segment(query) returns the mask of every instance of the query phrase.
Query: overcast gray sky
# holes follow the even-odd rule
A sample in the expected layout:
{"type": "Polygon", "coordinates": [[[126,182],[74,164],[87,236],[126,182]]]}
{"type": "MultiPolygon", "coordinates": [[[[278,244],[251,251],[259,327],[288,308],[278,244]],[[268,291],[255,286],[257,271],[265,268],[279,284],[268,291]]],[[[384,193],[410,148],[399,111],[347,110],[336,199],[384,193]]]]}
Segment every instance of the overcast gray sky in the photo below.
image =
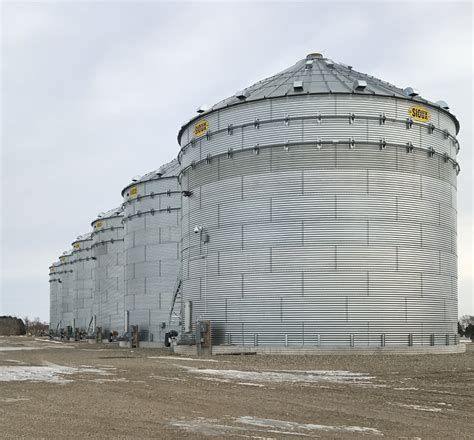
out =
{"type": "Polygon", "coordinates": [[[413,86],[427,99],[447,101],[461,124],[459,161],[462,169],[458,181],[459,314],[474,313],[472,294],[472,198],[473,190],[472,119],[472,6],[470,2],[322,3],[260,3],[66,2],[2,2],[1,7],[1,212],[2,249],[0,313],[49,319],[49,295],[48,268],[77,236],[90,231],[90,223],[99,212],[113,208],[121,203],[120,191],[134,175],[146,173],[175,157],[178,151],[176,136],[181,123],[193,116],[197,107],[204,103],[212,104],[257,81],[280,71],[314,51],[402,87],[413,86]]]}

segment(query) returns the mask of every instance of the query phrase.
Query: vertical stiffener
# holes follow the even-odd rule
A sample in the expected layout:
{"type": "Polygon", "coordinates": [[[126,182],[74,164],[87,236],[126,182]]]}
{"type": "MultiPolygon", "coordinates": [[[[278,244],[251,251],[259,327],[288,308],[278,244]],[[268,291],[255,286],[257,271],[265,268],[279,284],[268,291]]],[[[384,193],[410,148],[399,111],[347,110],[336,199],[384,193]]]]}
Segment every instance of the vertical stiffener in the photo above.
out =
{"type": "Polygon", "coordinates": [[[381,346],[436,345],[455,342],[457,315],[456,185],[459,124],[444,101],[432,102],[421,97],[413,88],[402,89],[316,54],[311,54],[293,66],[240,92],[208,109],[198,109],[199,114],[179,130],[181,174],[183,196],[182,217],[182,240],[183,300],[192,302],[193,320],[212,320],[213,344],[274,345],[381,346]]]}
{"type": "Polygon", "coordinates": [[[168,325],[169,311],[180,264],[180,223],[181,193],[178,181],[179,163],[175,160],[154,171],[134,180],[121,192],[124,199],[125,253],[125,310],[129,312],[130,325],[139,325],[141,341],[163,342],[168,325]]]}
{"type": "Polygon", "coordinates": [[[124,264],[123,241],[124,233],[122,207],[102,213],[91,223],[93,229],[92,236],[92,257],[94,258],[93,277],[94,296],[92,313],[96,318],[96,325],[101,327],[104,333],[115,332],[122,335],[124,328],[124,264]]]}

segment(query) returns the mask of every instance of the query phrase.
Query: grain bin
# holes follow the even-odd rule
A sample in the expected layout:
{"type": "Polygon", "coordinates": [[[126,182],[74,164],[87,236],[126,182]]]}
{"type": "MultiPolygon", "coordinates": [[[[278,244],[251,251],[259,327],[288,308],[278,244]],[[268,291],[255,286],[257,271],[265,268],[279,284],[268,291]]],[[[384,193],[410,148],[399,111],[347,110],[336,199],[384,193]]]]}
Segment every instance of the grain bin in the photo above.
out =
{"type": "Polygon", "coordinates": [[[129,313],[129,325],[138,325],[142,341],[161,344],[168,329],[169,310],[180,265],[179,253],[181,193],[178,181],[179,163],[175,160],[144,176],[135,178],[121,191],[124,199],[125,253],[125,311],[129,313]]]}
{"type": "Polygon", "coordinates": [[[74,268],[72,285],[73,287],[73,310],[75,322],[75,327],[81,331],[90,331],[92,322],[93,310],[93,289],[92,272],[95,265],[95,261],[92,257],[92,232],[76,237],[76,240],[72,243],[73,249],[74,268]]]}
{"type": "Polygon", "coordinates": [[[181,176],[183,194],[182,219],[183,302],[192,305],[192,335],[196,320],[212,320],[213,344],[297,347],[334,347],[427,346],[457,343],[456,177],[459,170],[457,161],[459,124],[445,102],[424,100],[412,86],[402,89],[314,53],[284,71],[243,90],[213,106],[198,108],[198,114],[179,130],[181,176]]]}
{"type": "Polygon", "coordinates": [[[95,318],[95,326],[101,327],[104,334],[108,336],[109,332],[116,332],[121,335],[124,331],[124,281],[123,277],[124,269],[123,237],[124,233],[122,206],[100,214],[91,224],[93,228],[92,239],[92,256],[94,260],[93,275],[94,297],[92,314],[95,318]]]}
{"type": "Polygon", "coordinates": [[[60,276],[59,272],[61,263],[59,261],[55,261],[49,268],[50,297],[50,314],[49,325],[50,333],[57,335],[60,329],[59,324],[61,319],[60,288],[60,276]]]}
{"type": "Polygon", "coordinates": [[[67,327],[75,328],[73,307],[74,305],[74,292],[73,288],[74,264],[73,249],[66,251],[59,257],[60,264],[57,268],[58,282],[59,286],[58,293],[59,297],[58,302],[60,329],[67,329],[67,327]]]}

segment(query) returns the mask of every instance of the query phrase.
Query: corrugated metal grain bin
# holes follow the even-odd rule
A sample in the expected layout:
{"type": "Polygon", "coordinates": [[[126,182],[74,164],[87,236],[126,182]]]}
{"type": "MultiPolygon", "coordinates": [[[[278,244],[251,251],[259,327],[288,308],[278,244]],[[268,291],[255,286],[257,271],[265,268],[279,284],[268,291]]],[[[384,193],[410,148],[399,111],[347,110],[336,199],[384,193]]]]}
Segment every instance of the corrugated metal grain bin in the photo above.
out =
{"type": "Polygon", "coordinates": [[[60,276],[58,282],[59,286],[58,293],[59,297],[58,301],[60,313],[59,312],[60,320],[60,329],[65,329],[69,326],[74,328],[74,313],[73,309],[74,305],[74,285],[73,281],[74,273],[74,264],[73,249],[66,251],[59,257],[60,264],[56,273],[60,276]]]}
{"type": "Polygon", "coordinates": [[[162,343],[168,326],[169,309],[180,265],[179,253],[181,193],[178,182],[179,164],[174,160],[155,171],[134,179],[121,193],[124,199],[125,253],[125,311],[129,313],[129,325],[138,325],[142,342],[162,343]]]}
{"type": "Polygon", "coordinates": [[[95,261],[92,257],[92,234],[88,233],[78,237],[72,244],[73,248],[74,267],[73,278],[73,311],[75,322],[75,327],[82,331],[86,331],[91,328],[93,312],[93,289],[92,272],[95,265],[95,261]]]}
{"type": "Polygon", "coordinates": [[[192,301],[193,320],[211,320],[214,344],[305,346],[394,346],[451,344],[456,342],[457,302],[456,212],[457,138],[459,124],[444,101],[435,103],[421,97],[412,87],[402,89],[317,54],[311,54],[288,69],[243,90],[209,108],[200,108],[197,116],[183,126],[179,133],[181,172],[180,177],[183,191],[182,230],[183,301],[192,301]]]}
{"type": "Polygon", "coordinates": [[[60,269],[60,262],[58,261],[53,263],[49,268],[50,297],[50,314],[49,325],[50,331],[55,335],[59,334],[59,325],[61,318],[60,290],[60,274],[58,273],[60,269]]]}
{"type": "Polygon", "coordinates": [[[96,320],[96,326],[101,327],[104,334],[116,331],[120,336],[124,331],[124,263],[123,240],[124,233],[122,207],[102,213],[92,222],[93,231],[92,236],[92,255],[94,262],[92,274],[94,290],[94,295],[92,313],[96,320]]]}

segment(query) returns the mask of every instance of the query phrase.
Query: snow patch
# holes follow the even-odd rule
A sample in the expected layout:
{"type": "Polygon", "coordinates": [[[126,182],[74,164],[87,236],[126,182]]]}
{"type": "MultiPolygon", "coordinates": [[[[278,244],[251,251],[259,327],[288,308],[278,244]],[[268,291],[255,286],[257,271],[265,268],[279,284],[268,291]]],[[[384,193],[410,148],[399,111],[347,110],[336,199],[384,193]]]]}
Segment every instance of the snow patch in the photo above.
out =
{"type": "Polygon", "coordinates": [[[28,401],[31,399],[27,398],[0,398],[0,402],[3,403],[10,403],[24,401],[28,401]]]}
{"type": "Polygon", "coordinates": [[[199,434],[207,436],[221,436],[222,438],[231,431],[242,431],[246,428],[238,428],[220,424],[218,420],[214,419],[207,419],[203,417],[199,417],[191,420],[177,419],[170,420],[170,424],[175,427],[194,434],[199,434]]]}
{"type": "Polygon", "coordinates": [[[175,364],[176,367],[182,368],[193,374],[218,377],[245,382],[263,382],[282,383],[286,382],[293,383],[314,383],[323,381],[328,382],[343,383],[366,384],[371,384],[370,380],[375,377],[369,376],[362,373],[355,373],[347,371],[326,371],[320,370],[300,371],[296,370],[264,371],[260,372],[254,371],[229,370],[203,369],[175,364]]]}
{"type": "Polygon", "coordinates": [[[8,351],[24,351],[39,350],[44,349],[44,347],[40,347],[24,346],[7,346],[3,347],[0,347],[0,352],[3,351],[3,352],[8,351]]]}
{"type": "Polygon", "coordinates": [[[104,378],[98,378],[90,380],[90,382],[101,384],[113,382],[118,382],[122,383],[129,382],[126,378],[114,378],[110,379],[104,378]]]}
{"type": "Polygon", "coordinates": [[[344,433],[359,433],[370,434],[379,436],[383,436],[382,432],[373,428],[355,426],[341,425],[337,426],[316,424],[303,424],[294,422],[269,419],[265,419],[245,416],[236,419],[237,422],[254,426],[284,430],[288,432],[301,434],[302,433],[313,433],[316,431],[335,432],[344,433]]]}
{"type": "Polygon", "coordinates": [[[42,339],[36,338],[33,340],[43,342],[47,342],[57,344],[64,344],[61,342],[56,340],[46,339],[42,339]]]}
{"type": "Polygon", "coordinates": [[[373,428],[345,425],[334,426],[332,425],[310,424],[303,424],[294,422],[259,418],[247,416],[236,418],[228,418],[227,422],[217,419],[208,419],[203,417],[199,417],[192,419],[186,419],[182,418],[169,420],[171,425],[193,434],[198,434],[206,436],[217,436],[224,438],[231,435],[234,436],[259,439],[271,439],[264,434],[271,433],[269,434],[289,435],[301,437],[316,438],[316,433],[321,432],[364,434],[369,434],[377,436],[383,436],[382,432],[373,428]],[[246,425],[244,426],[236,426],[235,424],[246,425]],[[247,435],[250,431],[252,435],[247,435]],[[260,435],[262,432],[264,436],[260,435]]]}
{"type": "Polygon", "coordinates": [[[155,375],[150,375],[149,377],[153,379],[161,380],[166,381],[171,381],[186,382],[186,379],[178,378],[174,377],[170,377],[155,375]]]}
{"type": "Polygon", "coordinates": [[[61,376],[85,373],[90,374],[95,374],[103,376],[107,376],[111,374],[101,369],[89,368],[82,368],[70,367],[47,363],[49,364],[42,366],[0,366],[0,381],[6,382],[15,381],[26,381],[43,382],[58,383],[60,384],[74,381],[61,376]]]}
{"type": "Polygon", "coordinates": [[[398,403],[397,405],[401,407],[403,407],[416,410],[428,412],[441,412],[442,410],[441,408],[437,408],[424,406],[420,405],[412,404],[408,404],[398,403]]]}

